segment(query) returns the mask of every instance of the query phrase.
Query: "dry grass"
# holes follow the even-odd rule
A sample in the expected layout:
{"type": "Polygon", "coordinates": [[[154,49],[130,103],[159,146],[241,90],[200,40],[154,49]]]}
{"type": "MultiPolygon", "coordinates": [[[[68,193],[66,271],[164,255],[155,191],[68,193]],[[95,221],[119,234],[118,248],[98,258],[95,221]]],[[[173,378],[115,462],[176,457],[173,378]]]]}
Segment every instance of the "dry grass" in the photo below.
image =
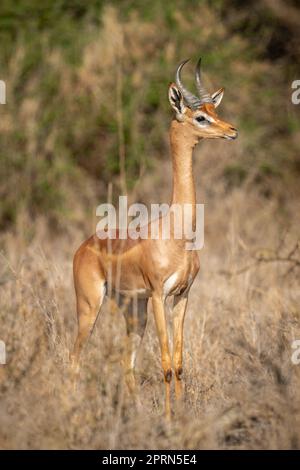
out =
{"type": "MultiPolygon", "coordinates": [[[[7,344],[7,365],[0,368],[0,422],[0,448],[261,448],[294,448],[299,446],[300,431],[299,410],[300,367],[291,363],[291,342],[300,337],[299,324],[300,300],[297,272],[286,275],[287,267],[275,262],[262,263],[238,276],[229,277],[219,273],[223,269],[233,270],[248,263],[250,252],[261,247],[275,247],[282,229],[278,220],[276,204],[261,200],[256,193],[239,189],[224,198],[221,205],[206,197],[206,245],[201,254],[202,268],[193,288],[185,328],[185,364],[186,398],[184,411],[175,416],[170,429],[166,425],[163,415],[163,387],[158,344],[151,311],[138,362],[138,379],[141,385],[142,409],[136,410],[125,388],[120,364],[126,327],[118,313],[111,313],[106,306],[84,354],[80,385],[73,391],[68,362],[68,352],[74,338],[76,324],[70,260],[82,233],[72,231],[72,244],[68,234],[51,241],[42,221],[37,227],[36,236],[29,246],[25,246],[22,237],[7,236],[1,241],[5,248],[1,262],[1,337],[7,344]]],[[[280,249],[283,253],[294,242],[297,228],[291,225],[280,249]]]]}
{"type": "Polygon", "coordinates": [[[299,237],[299,150],[300,135],[295,106],[290,103],[290,90],[280,61],[273,62],[254,54],[251,41],[239,32],[233,34],[220,19],[218,11],[203,2],[195,14],[186,15],[179,9],[174,11],[173,31],[158,11],[157,22],[147,22],[134,12],[125,21],[115,8],[104,9],[100,30],[88,26],[80,34],[88,37],[76,67],[70,66],[59,48],[49,48],[45,35],[42,63],[23,80],[25,46],[17,43],[6,73],[10,80],[8,104],[0,122],[2,162],[0,169],[1,189],[0,284],[0,337],[7,345],[7,365],[0,368],[0,448],[74,448],[78,449],[187,448],[298,448],[300,444],[300,367],[291,363],[291,341],[300,338],[300,300],[298,268],[288,272],[292,264],[269,260],[280,256],[286,258],[299,237]],[[113,181],[114,197],[119,183],[118,159],[126,157],[128,180],[142,174],[135,189],[134,199],[141,202],[169,202],[171,164],[167,157],[167,128],[170,115],[166,95],[167,81],[171,80],[175,64],[187,56],[195,57],[204,50],[208,66],[204,73],[210,92],[222,85],[227,87],[220,115],[239,127],[240,137],[235,143],[209,142],[201,144],[195,154],[195,169],[199,202],[205,202],[205,247],[200,254],[201,269],[193,287],[185,327],[184,375],[186,383],[185,408],[174,417],[170,428],[166,425],[163,415],[164,394],[158,343],[151,311],[138,362],[137,377],[140,383],[141,409],[136,409],[125,389],[121,361],[125,331],[123,319],[105,307],[84,355],[79,388],[73,391],[68,360],[76,331],[75,302],[72,283],[72,257],[81,240],[95,229],[95,204],[103,201],[107,181],[113,181]],[[271,262],[260,262],[236,276],[228,275],[262,258],[271,262]],[[50,73],[49,83],[43,78],[50,73]],[[19,90],[19,99],[12,95],[19,90]]]}

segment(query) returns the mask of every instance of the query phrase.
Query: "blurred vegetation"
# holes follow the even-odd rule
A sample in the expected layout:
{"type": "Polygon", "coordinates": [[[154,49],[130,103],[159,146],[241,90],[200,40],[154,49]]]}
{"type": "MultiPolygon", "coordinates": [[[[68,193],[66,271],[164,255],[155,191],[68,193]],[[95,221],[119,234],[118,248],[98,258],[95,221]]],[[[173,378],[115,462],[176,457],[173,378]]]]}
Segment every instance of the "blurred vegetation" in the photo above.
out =
{"type": "MultiPolygon", "coordinates": [[[[253,175],[253,184],[262,190],[263,197],[271,197],[273,181],[280,179],[289,185],[296,183],[300,173],[299,140],[300,130],[299,107],[291,104],[291,81],[299,78],[300,49],[299,38],[300,13],[295,1],[267,0],[240,2],[233,0],[194,1],[190,0],[150,0],[138,1],[68,0],[46,1],[30,0],[2,0],[0,7],[0,78],[7,82],[7,104],[0,107],[0,229],[6,229],[15,226],[19,212],[25,211],[33,218],[44,213],[49,220],[59,226],[63,215],[77,221],[79,207],[85,208],[86,201],[104,196],[108,181],[119,184],[120,154],[125,151],[127,183],[130,190],[145,170],[153,172],[156,159],[168,158],[167,131],[171,114],[166,96],[167,84],[172,80],[176,64],[184,58],[204,56],[206,86],[212,91],[219,86],[225,86],[224,114],[240,128],[242,147],[230,164],[224,164],[223,177],[229,191],[253,175]]],[[[186,74],[186,82],[192,87],[192,74],[186,74]]]]}

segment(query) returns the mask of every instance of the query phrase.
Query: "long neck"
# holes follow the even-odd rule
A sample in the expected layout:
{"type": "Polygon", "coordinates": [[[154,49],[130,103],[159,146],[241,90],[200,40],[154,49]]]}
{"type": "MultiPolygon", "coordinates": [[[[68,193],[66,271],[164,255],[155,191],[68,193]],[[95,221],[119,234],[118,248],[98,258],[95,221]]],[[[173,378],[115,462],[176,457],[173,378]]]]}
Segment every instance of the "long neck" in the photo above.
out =
{"type": "Polygon", "coordinates": [[[187,204],[192,204],[192,217],[193,225],[194,227],[196,217],[195,213],[196,197],[193,173],[192,159],[193,149],[197,142],[197,139],[190,132],[187,128],[184,123],[180,123],[174,120],[171,124],[170,133],[170,139],[172,156],[173,170],[173,181],[172,204],[178,204],[182,205],[187,204]]]}

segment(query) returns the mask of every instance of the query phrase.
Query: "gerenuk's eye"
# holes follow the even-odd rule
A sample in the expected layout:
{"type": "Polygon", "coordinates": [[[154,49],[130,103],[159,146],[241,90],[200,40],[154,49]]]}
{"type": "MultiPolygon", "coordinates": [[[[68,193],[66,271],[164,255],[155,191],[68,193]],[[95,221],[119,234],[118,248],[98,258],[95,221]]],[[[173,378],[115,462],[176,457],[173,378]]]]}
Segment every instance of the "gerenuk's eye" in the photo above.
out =
{"type": "Polygon", "coordinates": [[[207,122],[207,121],[204,116],[199,116],[195,118],[197,122],[201,122],[202,123],[207,122]]]}

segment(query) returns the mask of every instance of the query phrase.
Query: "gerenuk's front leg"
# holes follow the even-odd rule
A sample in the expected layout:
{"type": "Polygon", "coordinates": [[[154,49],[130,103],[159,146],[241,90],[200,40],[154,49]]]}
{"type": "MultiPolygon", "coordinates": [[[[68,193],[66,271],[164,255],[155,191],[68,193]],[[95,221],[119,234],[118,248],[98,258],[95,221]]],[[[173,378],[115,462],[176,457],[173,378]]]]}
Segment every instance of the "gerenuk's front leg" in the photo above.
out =
{"type": "Polygon", "coordinates": [[[169,348],[169,344],[167,328],[164,305],[164,301],[161,295],[154,293],[152,299],[153,305],[153,309],[157,331],[158,336],[160,344],[161,352],[161,359],[164,376],[165,390],[165,406],[166,416],[169,420],[171,416],[170,390],[172,375],[172,366],[170,353],[169,348]]]}
{"type": "Polygon", "coordinates": [[[182,389],[183,355],[183,331],[185,314],[187,306],[188,298],[188,294],[186,293],[181,296],[175,296],[174,302],[173,313],[173,363],[175,371],[175,392],[176,400],[181,400],[182,396],[182,389]]]}

